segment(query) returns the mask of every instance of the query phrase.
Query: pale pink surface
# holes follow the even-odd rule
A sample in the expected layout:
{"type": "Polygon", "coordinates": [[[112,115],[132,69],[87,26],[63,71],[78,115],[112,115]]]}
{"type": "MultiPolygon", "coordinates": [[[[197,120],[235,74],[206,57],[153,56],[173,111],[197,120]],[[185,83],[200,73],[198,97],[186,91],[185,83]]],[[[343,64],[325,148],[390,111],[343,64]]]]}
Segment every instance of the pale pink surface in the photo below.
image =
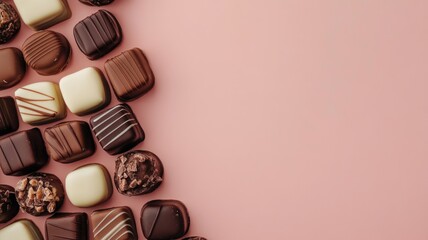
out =
{"type": "MultiPolygon", "coordinates": [[[[105,57],[92,63],[78,49],[72,36],[72,28],[77,22],[98,9],[69,0],[74,15],[71,19],[51,28],[66,35],[73,47],[73,59],[64,72],[55,76],[43,77],[30,70],[19,86],[42,80],[57,81],[63,76],[88,66],[102,67],[105,60],[129,48],[140,47],[147,54],[156,76],[156,87],[149,93],[131,104],[148,136],[137,148],[151,150],[161,158],[166,168],[165,183],[152,194],[130,198],[122,196],[115,190],[110,202],[88,209],[81,209],[71,206],[68,199],[61,211],[90,211],[100,208],[122,205],[131,206],[139,226],[140,208],[147,200],[169,198],[182,200],[188,207],[192,219],[190,234],[221,240],[232,239],[355,240],[367,239],[380,240],[428,240],[428,149],[428,65],[428,2],[424,0],[355,0],[351,1],[335,0],[226,0],[206,1],[118,0],[105,8],[115,14],[123,27],[124,39],[121,45],[105,57]]],[[[67,173],[80,165],[95,162],[104,163],[113,174],[114,158],[105,153],[98,145],[96,156],[68,165],[51,162],[40,171],[56,173],[63,181],[67,173]]],[[[7,46],[20,46],[32,32],[24,25],[19,36],[7,46]]],[[[17,218],[28,217],[36,222],[44,232],[44,217],[37,218],[20,213],[17,218]]],[[[14,185],[19,178],[2,176],[0,182],[14,185]]],[[[89,120],[69,113],[67,120],[78,119],[89,120]]],[[[14,90],[6,90],[0,95],[10,95],[14,90]]],[[[20,130],[29,129],[29,125],[21,124],[20,130]]],[[[111,107],[118,102],[114,97],[111,107]]],[[[138,235],[143,238],[140,226],[138,235]]]]}

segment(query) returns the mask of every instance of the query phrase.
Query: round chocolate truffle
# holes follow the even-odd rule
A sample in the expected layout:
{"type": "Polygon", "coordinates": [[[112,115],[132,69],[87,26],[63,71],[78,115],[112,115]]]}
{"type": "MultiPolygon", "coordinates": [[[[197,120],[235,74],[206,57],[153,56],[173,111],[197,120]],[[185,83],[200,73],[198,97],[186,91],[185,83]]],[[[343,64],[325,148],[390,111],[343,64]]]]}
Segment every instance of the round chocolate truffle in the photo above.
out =
{"type": "Polygon", "coordinates": [[[163,175],[163,166],[159,158],[154,154],[148,151],[134,150],[121,155],[116,160],[114,179],[115,185],[120,194],[132,196],[149,193],[153,191],[161,184],[163,175]]]}
{"type": "Polygon", "coordinates": [[[0,1],[0,45],[9,41],[17,34],[20,29],[21,24],[19,16],[17,12],[13,7],[12,5],[6,2],[0,1]]]}
{"type": "Polygon", "coordinates": [[[41,75],[53,75],[58,73],[62,71],[67,65],[71,54],[71,50],[70,45],[67,39],[61,34],[53,31],[47,30],[39,31],[32,35],[27,39],[25,41],[22,48],[25,60],[29,66],[41,75]]]}
{"type": "Polygon", "coordinates": [[[107,5],[113,2],[115,0],[78,0],[82,3],[87,4],[85,5],[96,6],[100,6],[107,5]]]}
{"type": "Polygon", "coordinates": [[[44,173],[34,173],[20,180],[17,184],[15,190],[16,198],[22,210],[32,215],[36,216],[40,216],[47,215],[53,213],[59,209],[63,203],[64,199],[64,189],[62,184],[59,178],[52,174],[44,173]]]}
{"type": "Polygon", "coordinates": [[[14,188],[8,185],[5,185],[1,184],[0,187],[0,223],[5,223],[10,220],[17,215],[17,214],[19,210],[19,206],[16,200],[14,188]]]}

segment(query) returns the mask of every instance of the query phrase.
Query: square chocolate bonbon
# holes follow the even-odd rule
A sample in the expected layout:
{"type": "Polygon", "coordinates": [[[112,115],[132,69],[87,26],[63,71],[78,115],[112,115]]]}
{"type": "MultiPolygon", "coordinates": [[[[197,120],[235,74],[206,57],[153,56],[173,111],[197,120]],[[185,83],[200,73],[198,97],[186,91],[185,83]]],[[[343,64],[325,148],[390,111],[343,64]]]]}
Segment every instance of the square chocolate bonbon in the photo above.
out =
{"type": "Polygon", "coordinates": [[[26,63],[24,59],[23,53],[17,48],[12,47],[0,49],[0,90],[6,89],[11,87],[15,85],[20,82],[23,78],[26,72],[26,63]]]}
{"type": "Polygon", "coordinates": [[[114,239],[119,239],[136,240],[138,239],[135,222],[132,211],[129,207],[118,207],[106,209],[96,210],[91,215],[91,220],[93,228],[93,236],[95,240],[114,239]]]}
{"type": "Polygon", "coordinates": [[[19,121],[17,113],[17,111],[14,99],[12,97],[6,96],[8,97],[0,97],[0,135],[4,135],[12,132],[17,130],[19,126],[19,121]]]}
{"type": "Polygon", "coordinates": [[[71,213],[59,212],[46,219],[45,227],[47,240],[61,239],[78,240],[88,240],[88,219],[87,214],[83,212],[81,213],[71,213]]]}
{"type": "Polygon", "coordinates": [[[0,230],[0,239],[5,240],[9,240],[13,239],[18,240],[43,240],[43,237],[40,231],[36,225],[30,220],[26,219],[20,219],[8,225],[0,230]]]}

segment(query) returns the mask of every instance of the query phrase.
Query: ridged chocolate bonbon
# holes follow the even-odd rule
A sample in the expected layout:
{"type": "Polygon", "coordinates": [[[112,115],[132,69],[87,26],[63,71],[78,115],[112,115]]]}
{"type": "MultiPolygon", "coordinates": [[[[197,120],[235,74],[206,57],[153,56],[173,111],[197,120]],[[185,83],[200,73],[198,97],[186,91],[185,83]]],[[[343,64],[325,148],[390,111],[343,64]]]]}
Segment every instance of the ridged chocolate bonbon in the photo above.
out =
{"type": "Polygon", "coordinates": [[[47,215],[53,213],[59,209],[62,205],[64,200],[64,189],[62,184],[59,178],[52,174],[44,173],[33,173],[23,178],[16,184],[15,191],[16,197],[21,209],[26,212],[32,215],[36,216],[40,216],[47,215]]]}
{"type": "Polygon", "coordinates": [[[143,231],[144,235],[147,239],[154,240],[164,240],[175,239],[183,237],[188,231],[190,224],[190,220],[189,215],[185,206],[182,202],[175,200],[154,200],[149,202],[144,205],[141,211],[141,224],[143,231]]]}
{"type": "Polygon", "coordinates": [[[85,5],[96,6],[100,6],[107,5],[113,2],[115,0],[78,0],[82,3],[87,4],[85,5]]]}
{"type": "Polygon", "coordinates": [[[21,81],[25,75],[26,71],[26,63],[23,56],[22,52],[18,48],[10,47],[6,48],[0,49],[0,90],[6,89],[11,87],[15,85],[21,81]]]}
{"type": "Polygon", "coordinates": [[[99,58],[105,55],[115,48],[122,40],[122,32],[119,23],[112,13],[105,10],[99,10],[99,11],[86,18],[81,21],[75,26],[73,31],[76,42],[79,48],[90,60],[94,60],[99,58]]]}
{"type": "Polygon", "coordinates": [[[4,135],[12,132],[17,130],[19,126],[19,121],[16,107],[15,102],[13,98],[9,96],[5,96],[7,97],[0,97],[0,135],[4,135]]]}
{"type": "Polygon", "coordinates": [[[15,35],[19,32],[21,24],[19,15],[12,5],[8,2],[0,1],[0,44],[6,43],[8,42],[15,37],[15,35]]]}
{"type": "Polygon", "coordinates": [[[114,182],[117,189],[121,194],[131,196],[149,193],[155,190],[163,181],[163,166],[160,160],[156,155],[149,151],[135,150],[136,151],[131,151],[121,155],[116,159],[115,166],[114,182]]]}
{"type": "Polygon", "coordinates": [[[148,61],[142,50],[138,48],[135,48],[124,52],[117,56],[106,61],[105,65],[104,65],[107,76],[117,97],[121,101],[130,101],[141,96],[149,91],[155,85],[155,78],[151,69],[148,61]]]}
{"type": "Polygon", "coordinates": [[[45,225],[46,235],[47,240],[61,240],[65,239],[72,240],[88,240],[88,219],[87,214],[83,212],[81,213],[72,213],[58,212],[46,219],[45,225]]]}
{"type": "Polygon", "coordinates": [[[15,194],[15,192],[14,188],[8,185],[0,184],[0,223],[5,223],[12,219],[12,218],[16,216],[19,210],[19,206],[16,199],[15,194]]]}
{"type": "Polygon", "coordinates": [[[24,56],[25,60],[30,67],[36,71],[41,75],[53,75],[58,73],[62,71],[67,65],[71,54],[71,50],[70,45],[67,39],[60,33],[48,30],[44,30],[36,33],[27,38],[23,45],[22,49],[24,56]]]}
{"type": "Polygon", "coordinates": [[[68,163],[72,162],[91,156],[95,150],[95,146],[94,142],[89,125],[85,122],[81,121],[71,121],[67,122],[64,122],[48,128],[44,131],[44,135],[47,149],[50,156],[53,160],[63,163],[68,163]]]}
{"type": "Polygon", "coordinates": [[[0,139],[0,165],[4,174],[18,176],[30,173],[39,169],[47,163],[48,158],[41,133],[38,128],[32,128],[33,129],[18,132],[12,135],[0,139]]]}
{"type": "Polygon", "coordinates": [[[130,149],[145,139],[144,132],[130,107],[126,104],[120,104],[103,111],[91,117],[90,122],[91,128],[103,149],[111,155],[122,153],[130,149]]]}
{"type": "Polygon", "coordinates": [[[107,209],[103,209],[94,211],[91,215],[92,228],[94,240],[118,239],[134,240],[138,239],[135,222],[132,211],[129,207],[116,207],[107,209]]]}

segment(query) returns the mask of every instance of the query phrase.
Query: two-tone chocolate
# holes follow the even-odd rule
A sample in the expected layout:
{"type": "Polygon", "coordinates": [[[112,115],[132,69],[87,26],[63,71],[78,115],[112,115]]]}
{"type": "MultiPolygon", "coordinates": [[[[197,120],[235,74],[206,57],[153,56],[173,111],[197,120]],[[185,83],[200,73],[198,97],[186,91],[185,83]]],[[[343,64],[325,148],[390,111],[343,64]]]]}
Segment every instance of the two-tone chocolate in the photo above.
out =
{"type": "Polygon", "coordinates": [[[0,135],[4,135],[12,132],[17,130],[19,126],[19,121],[16,108],[15,102],[13,98],[9,96],[5,96],[7,97],[0,97],[0,135]]]}
{"type": "Polygon", "coordinates": [[[91,221],[93,228],[93,236],[95,240],[116,239],[137,240],[138,238],[135,222],[132,211],[129,207],[124,206],[122,207],[118,207],[98,210],[94,211],[91,215],[91,221]]]}
{"type": "Polygon", "coordinates": [[[149,202],[144,205],[141,211],[141,227],[142,227],[144,236],[148,239],[158,240],[162,240],[175,239],[183,237],[188,231],[190,224],[190,220],[189,215],[185,206],[183,203],[177,200],[154,200],[149,202]]]}
{"type": "Polygon", "coordinates": [[[62,184],[59,178],[53,174],[43,173],[33,173],[21,179],[16,185],[15,190],[16,198],[18,202],[21,209],[26,212],[32,215],[37,216],[47,215],[53,213],[59,209],[62,205],[64,200],[64,189],[62,184]]]}
{"type": "Polygon", "coordinates": [[[33,128],[28,130],[22,131],[0,139],[0,165],[2,170],[5,175],[11,175],[18,176],[30,173],[39,169],[47,163],[48,158],[41,133],[38,128],[33,128]]]}
{"type": "Polygon", "coordinates": [[[21,24],[19,16],[17,12],[11,4],[7,2],[1,1],[0,2],[0,44],[6,43],[8,42],[15,37],[15,35],[19,32],[21,24]]]}
{"type": "Polygon", "coordinates": [[[85,54],[90,60],[94,60],[100,58],[108,53],[112,50],[121,42],[122,38],[122,31],[119,23],[112,13],[108,11],[104,10],[99,10],[99,11],[86,18],[81,21],[75,26],[73,31],[76,42],[81,52],[85,54]]]}
{"type": "Polygon", "coordinates": [[[24,56],[25,60],[29,66],[41,75],[53,75],[58,73],[62,71],[67,65],[69,61],[71,54],[71,50],[70,45],[68,41],[65,36],[57,32],[52,31],[48,30],[44,30],[35,33],[25,40],[22,49],[24,56]]]}
{"type": "Polygon", "coordinates": [[[90,6],[102,6],[107,5],[113,2],[115,0],[78,0],[82,3],[90,6]]]}
{"type": "Polygon", "coordinates": [[[15,196],[15,192],[14,188],[8,185],[6,185],[0,184],[0,223],[5,223],[12,219],[12,218],[16,216],[19,210],[19,206],[16,200],[15,196]]]}
{"type": "Polygon", "coordinates": [[[128,104],[120,104],[119,105],[103,111],[91,117],[90,122],[91,128],[103,149],[111,155],[119,154],[128,150],[144,140],[144,132],[128,104]]]}
{"type": "Polygon", "coordinates": [[[26,72],[26,64],[22,52],[18,48],[11,47],[7,48],[0,49],[0,90],[6,89],[14,86],[22,80],[26,72]]]}
{"type": "Polygon", "coordinates": [[[155,190],[163,181],[163,166],[160,160],[156,155],[149,151],[135,150],[136,151],[131,151],[121,155],[116,159],[115,166],[114,182],[117,189],[121,194],[131,196],[149,193],[155,190]]]}
{"type": "Polygon", "coordinates": [[[130,101],[143,95],[153,88],[155,82],[155,78],[148,61],[142,50],[138,48],[135,48],[124,52],[117,56],[106,61],[105,65],[104,65],[106,73],[113,89],[117,97],[120,101],[130,101]]]}
{"type": "Polygon", "coordinates": [[[89,126],[86,122],[80,121],[71,121],[67,122],[64,122],[48,128],[44,131],[44,135],[47,149],[50,156],[53,160],[63,163],[68,163],[76,161],[90,156],[94,153],[95,149],[95,144],[89,126]]]}
{"type": "Polygon", "coordinates": [[[73,240],[88,240],[88,219],[87,214],[83,212],[81,213],[72,213],[58,212],[46,219],[45,225],[46,235],[47,240],[60,240],[64,239],[73,240]]]}

